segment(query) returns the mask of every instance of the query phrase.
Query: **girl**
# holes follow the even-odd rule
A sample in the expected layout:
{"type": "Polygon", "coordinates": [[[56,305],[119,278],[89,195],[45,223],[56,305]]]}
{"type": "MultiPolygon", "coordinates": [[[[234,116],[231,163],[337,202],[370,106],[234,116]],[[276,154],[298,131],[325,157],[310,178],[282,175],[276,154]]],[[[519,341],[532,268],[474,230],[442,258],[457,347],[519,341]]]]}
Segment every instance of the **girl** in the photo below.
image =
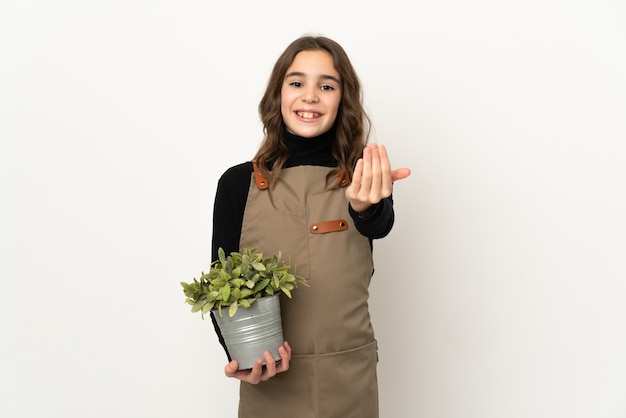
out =
{"type": "Polygon", "coordinates": [[[368,309],[368,287],[373,273],[372,240],[387,236],[393,224],[392,182],[409,176],[409,168],[392,170],[383,145],[366,145],[370,130],[369,120],[363,108],[360,82],[345,51],[338,43],[325,37],[304,36],[293,41],[280,56],[273,69],[258,110],[264,127],[264,139],[253,160],[228,169],[219,180],[214,205],[212,260],[217,259],[218,248],[222,247],[227,254],[248,247],[269,254],[281,251],[298,273],[308,279],[309,286],[293,293],[293,299],[281,298],[285,343],[279,349],[281,360],[276,362],[268,352],[249,370],[239,370],[236,360],[226,364],[225,375],[240,380],[239,416],[259,418],[354,417],[378,417],[377,349],[368,309]]]}

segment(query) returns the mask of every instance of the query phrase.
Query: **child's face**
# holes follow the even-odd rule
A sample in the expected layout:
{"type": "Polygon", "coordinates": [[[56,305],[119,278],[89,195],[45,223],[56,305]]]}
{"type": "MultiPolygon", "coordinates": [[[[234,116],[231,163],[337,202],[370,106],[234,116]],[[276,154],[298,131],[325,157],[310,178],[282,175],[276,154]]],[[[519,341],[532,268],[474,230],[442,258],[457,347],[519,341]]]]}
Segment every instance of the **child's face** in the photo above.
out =
{"type": "Polygon", "coordinates": [[[341,82],[339,73],[334,69],[334,63],[332,57],[327,51],[300,51],[286,72],[281,91],[281,112],[288,131],[296,135],[309,138],[317,136],[326,132],[333,126],[337,115],[341,98],[341,82]]]}

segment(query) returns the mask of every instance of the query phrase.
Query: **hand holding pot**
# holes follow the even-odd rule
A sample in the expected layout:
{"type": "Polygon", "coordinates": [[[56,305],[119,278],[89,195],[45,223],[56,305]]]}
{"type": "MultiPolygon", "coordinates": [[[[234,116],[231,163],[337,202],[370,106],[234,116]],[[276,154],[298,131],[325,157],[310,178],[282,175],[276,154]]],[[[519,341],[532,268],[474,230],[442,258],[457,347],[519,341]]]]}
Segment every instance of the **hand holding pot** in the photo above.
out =
{"type": "Polygon", "coordinates": [[[235,359],[226,365],[225,370],[226,376],[238,379],[252,384],[256,384],[262,381],[267,381],[278,373],[289,370],[289,362],[291,358],[291,349],[286,340],[283,345],[279,347],[278,351],[281,357],[280,361],[276,362],[269,351],[264,352],[265,367],[264,368],[262,359],[258,359],[252,368],[247,370],[238,370],[238,364],[235,359]]]}

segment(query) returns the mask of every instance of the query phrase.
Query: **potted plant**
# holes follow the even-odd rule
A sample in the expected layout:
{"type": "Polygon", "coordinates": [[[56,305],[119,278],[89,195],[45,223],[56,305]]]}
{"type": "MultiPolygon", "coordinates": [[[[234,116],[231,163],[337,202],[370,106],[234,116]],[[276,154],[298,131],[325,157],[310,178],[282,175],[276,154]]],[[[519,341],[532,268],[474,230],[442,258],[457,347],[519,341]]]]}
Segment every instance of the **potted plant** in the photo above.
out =
{"type": "Polygon", "coordinates": [[[263,357],[262,353],[268,349],[276,360],[281,359],[277,349],[283,342],[279,297],[281,292],[291,299],[291,291],[301,284],[308,286],[307,279],[292,272],[291,266],[284,261],[280,252],[266,258],[256,249],[244,248],[242,252],[232,252],[227,256],[222,248],[218,248],[218,259],[212,262],[208,273],[202,273],[199,279],[194,278],[192,283],[181,282],[186,298],[185,302],[192,305],[191,312],[200,312],[203,318],[206,313],[211,312],[219,327],[230,357],[239,362],[239,369],[251,368],[256,360],[263,357]]]}

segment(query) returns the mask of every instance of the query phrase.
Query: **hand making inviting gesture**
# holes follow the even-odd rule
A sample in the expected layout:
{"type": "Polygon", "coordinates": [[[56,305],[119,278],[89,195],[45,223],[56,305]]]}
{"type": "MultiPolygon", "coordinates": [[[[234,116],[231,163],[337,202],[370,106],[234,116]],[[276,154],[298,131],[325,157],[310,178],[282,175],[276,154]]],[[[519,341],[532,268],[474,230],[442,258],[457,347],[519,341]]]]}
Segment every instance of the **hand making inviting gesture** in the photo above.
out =
{"type": "Polygon", "coordinates": [[[346,195],[352,208],[359,214],[364,216],[368,214],[368,210],[383,199],[390,196],[392,192],[392,183],[397,180],[403,179],[409,176],[411,172],[409,168],[403,168],[392,170],[385,147],[382,145],[372,144],[365,147],[363,151],[363,157],[358,160],[354,170],[352,181],[350,185],[346,190],[346,195]]]}

